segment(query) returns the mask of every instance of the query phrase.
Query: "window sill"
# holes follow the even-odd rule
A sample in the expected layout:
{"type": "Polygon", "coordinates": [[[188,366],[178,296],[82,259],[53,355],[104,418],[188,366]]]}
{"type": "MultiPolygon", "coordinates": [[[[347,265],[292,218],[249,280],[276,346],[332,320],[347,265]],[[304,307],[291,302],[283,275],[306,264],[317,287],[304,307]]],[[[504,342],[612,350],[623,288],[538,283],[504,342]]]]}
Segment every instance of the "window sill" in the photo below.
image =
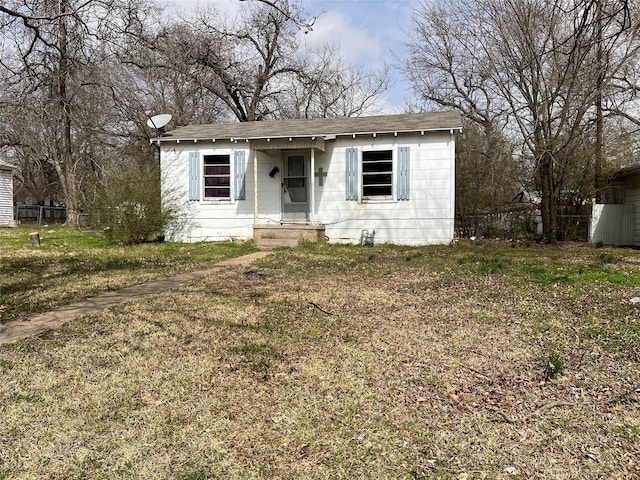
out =
{"type": "Polygon", "coordinates": [[[228,198],[224,199],[218,199],[206,198],[202,200],[201,199],[201,204],[210,205],[224,205],[233,204],[232,200],[228,198]]]}
{"type": "Polygon", "coordinates": [[[395,199],[391,197],[381,197],[377,198],[371,197],[367,197],[369,198],[362,198],[360,203],[367,204],[383,204],[396,203],[399,202],[395,199]]]}

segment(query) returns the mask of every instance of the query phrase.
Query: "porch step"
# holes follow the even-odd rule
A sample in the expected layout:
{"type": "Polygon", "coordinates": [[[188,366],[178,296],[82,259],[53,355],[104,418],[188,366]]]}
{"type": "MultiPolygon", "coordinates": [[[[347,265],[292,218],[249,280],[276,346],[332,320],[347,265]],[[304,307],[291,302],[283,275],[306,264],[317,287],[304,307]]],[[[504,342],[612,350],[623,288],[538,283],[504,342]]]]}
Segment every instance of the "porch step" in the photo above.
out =
{"type": "Polygon", "coordinates": [[[254,225],[253,230],[255,244],[260,248],[293,247],[298,246],[302,240],[313,242],[323,242],[325,239],[325,229],[324,225],[295,224],[285,224],[281,225],[254,225]]]}
{"type": "Polygon", "coordinates": [[[257,247],[267,249],[271,248],[282,247],[295,247],[299,245],[301,240],[299,239],[274,238],[272,239],[266,238],[261,238],[257,243],[257,247]]]}

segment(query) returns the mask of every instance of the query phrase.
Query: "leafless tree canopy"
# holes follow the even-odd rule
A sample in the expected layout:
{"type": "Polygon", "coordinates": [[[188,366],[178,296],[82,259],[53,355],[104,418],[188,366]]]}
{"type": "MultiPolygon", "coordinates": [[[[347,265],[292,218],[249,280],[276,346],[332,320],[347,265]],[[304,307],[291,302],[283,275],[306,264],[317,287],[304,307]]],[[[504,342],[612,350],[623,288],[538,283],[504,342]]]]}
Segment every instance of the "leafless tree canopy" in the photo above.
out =
{"type": "Polygon", "coordinates": [[[152,0],[6,0],[0,6],[0,26],[2,30],[0,65],[0,117],[0,144],[11,146],[21,163],[25,183],[40,181],[40,192],[48,192],[66,204],[68,223],[75,225],[80,211],[91,201],[93,188],[107,170],[128,156],[144,154],[153,159],[148,139],[156,134],[145,127],[149,115],[171,112],[174,121],[167,128],[188,124],[304,117],[358,115],[373,111],[388,83],[387,71],[367,72],[349,65],[331,51],[305,52],[298,43],[299,37],[312,31],[315,18],[309,18],[297,2],[286,0],[243,0],[238,17],[229,19],[214,9],[202,9],[190,17],[178,18],[165,16],[152,0]]]}
{"type": "MultiPolygon", "coordinates": [[[[473,0],[455,0],[441,3],[424,2],[414,13],[415,40],[410,44],[411,57],[406,67],[406,73],[416,92],[427,104],[458,108],[471,120],[482,126],[490,136],[496,131],[502,132],[521,146],[522,157],[528,160],[533,172],[533,189],[539,192],[545,237],[555,240],[560,199],[565,192],[566,182],[576,169],[584,167],[584,151],[603,152],[605,147],[596,140],[596,124],[612,113],[634,117],[626,102],[636,96],[639,15],[637,5],[629,1],[599,0],[570,1],[518,0],[477,2],[473,0]]],[[[587,170],[594,171],[591,163],[587,170]]]]}

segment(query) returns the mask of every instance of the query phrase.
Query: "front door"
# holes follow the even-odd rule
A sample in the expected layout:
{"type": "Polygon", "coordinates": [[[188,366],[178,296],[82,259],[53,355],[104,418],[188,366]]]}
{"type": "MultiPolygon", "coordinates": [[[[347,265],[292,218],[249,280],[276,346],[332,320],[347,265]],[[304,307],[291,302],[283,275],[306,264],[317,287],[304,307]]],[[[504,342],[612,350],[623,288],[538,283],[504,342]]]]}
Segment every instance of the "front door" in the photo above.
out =
{"type": "Polygon", "coordinates": [[[283,156],[282,210],[283,221],[307,221],[309,217],[309,208],[308,175],[309,165],[308,154],[304,152],[285,152],[283,156]]]}

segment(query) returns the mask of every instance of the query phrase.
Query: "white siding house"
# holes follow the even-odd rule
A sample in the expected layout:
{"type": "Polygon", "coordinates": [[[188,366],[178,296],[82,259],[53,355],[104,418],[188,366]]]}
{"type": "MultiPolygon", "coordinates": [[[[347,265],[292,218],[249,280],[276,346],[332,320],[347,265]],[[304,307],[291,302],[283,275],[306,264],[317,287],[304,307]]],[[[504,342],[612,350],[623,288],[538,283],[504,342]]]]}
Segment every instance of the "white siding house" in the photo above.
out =
{"type": "Polygon", "coordinates": [[[632,165],[619,171],[612,177],[612,187],[622,192],[621,198],[616,199],[617,203],[607,204],[597,204],[593,206],[589,232],[589,241],[594,243],[601,242],[612,245],[627,246],[640,246],[640,165],[632,165]]]}
{"type": "Polygon", "coordinates": [[[0,226],[15,226],[13,210],[13,176],[15,167],[10,164],[0,160],[0,226]]]}
{"type": "Polygon", "coordinates": [[[452,242],[454,229],[455,138],[461,127],[461,118],[457,112],[432,113],[334,119],[296,120],[191,126],[178,128],[159,138],[164,197],[177,194],[181,201],[187,204],[191,218],[190,225],[180,239],[184,241],[219,240],[234,238],[269,238],[275,229],[297,228],[313,230],[332,242],[360,242],[366,230],[376,243],[383,242],[407,245],[441,244],[452,242]]]}

